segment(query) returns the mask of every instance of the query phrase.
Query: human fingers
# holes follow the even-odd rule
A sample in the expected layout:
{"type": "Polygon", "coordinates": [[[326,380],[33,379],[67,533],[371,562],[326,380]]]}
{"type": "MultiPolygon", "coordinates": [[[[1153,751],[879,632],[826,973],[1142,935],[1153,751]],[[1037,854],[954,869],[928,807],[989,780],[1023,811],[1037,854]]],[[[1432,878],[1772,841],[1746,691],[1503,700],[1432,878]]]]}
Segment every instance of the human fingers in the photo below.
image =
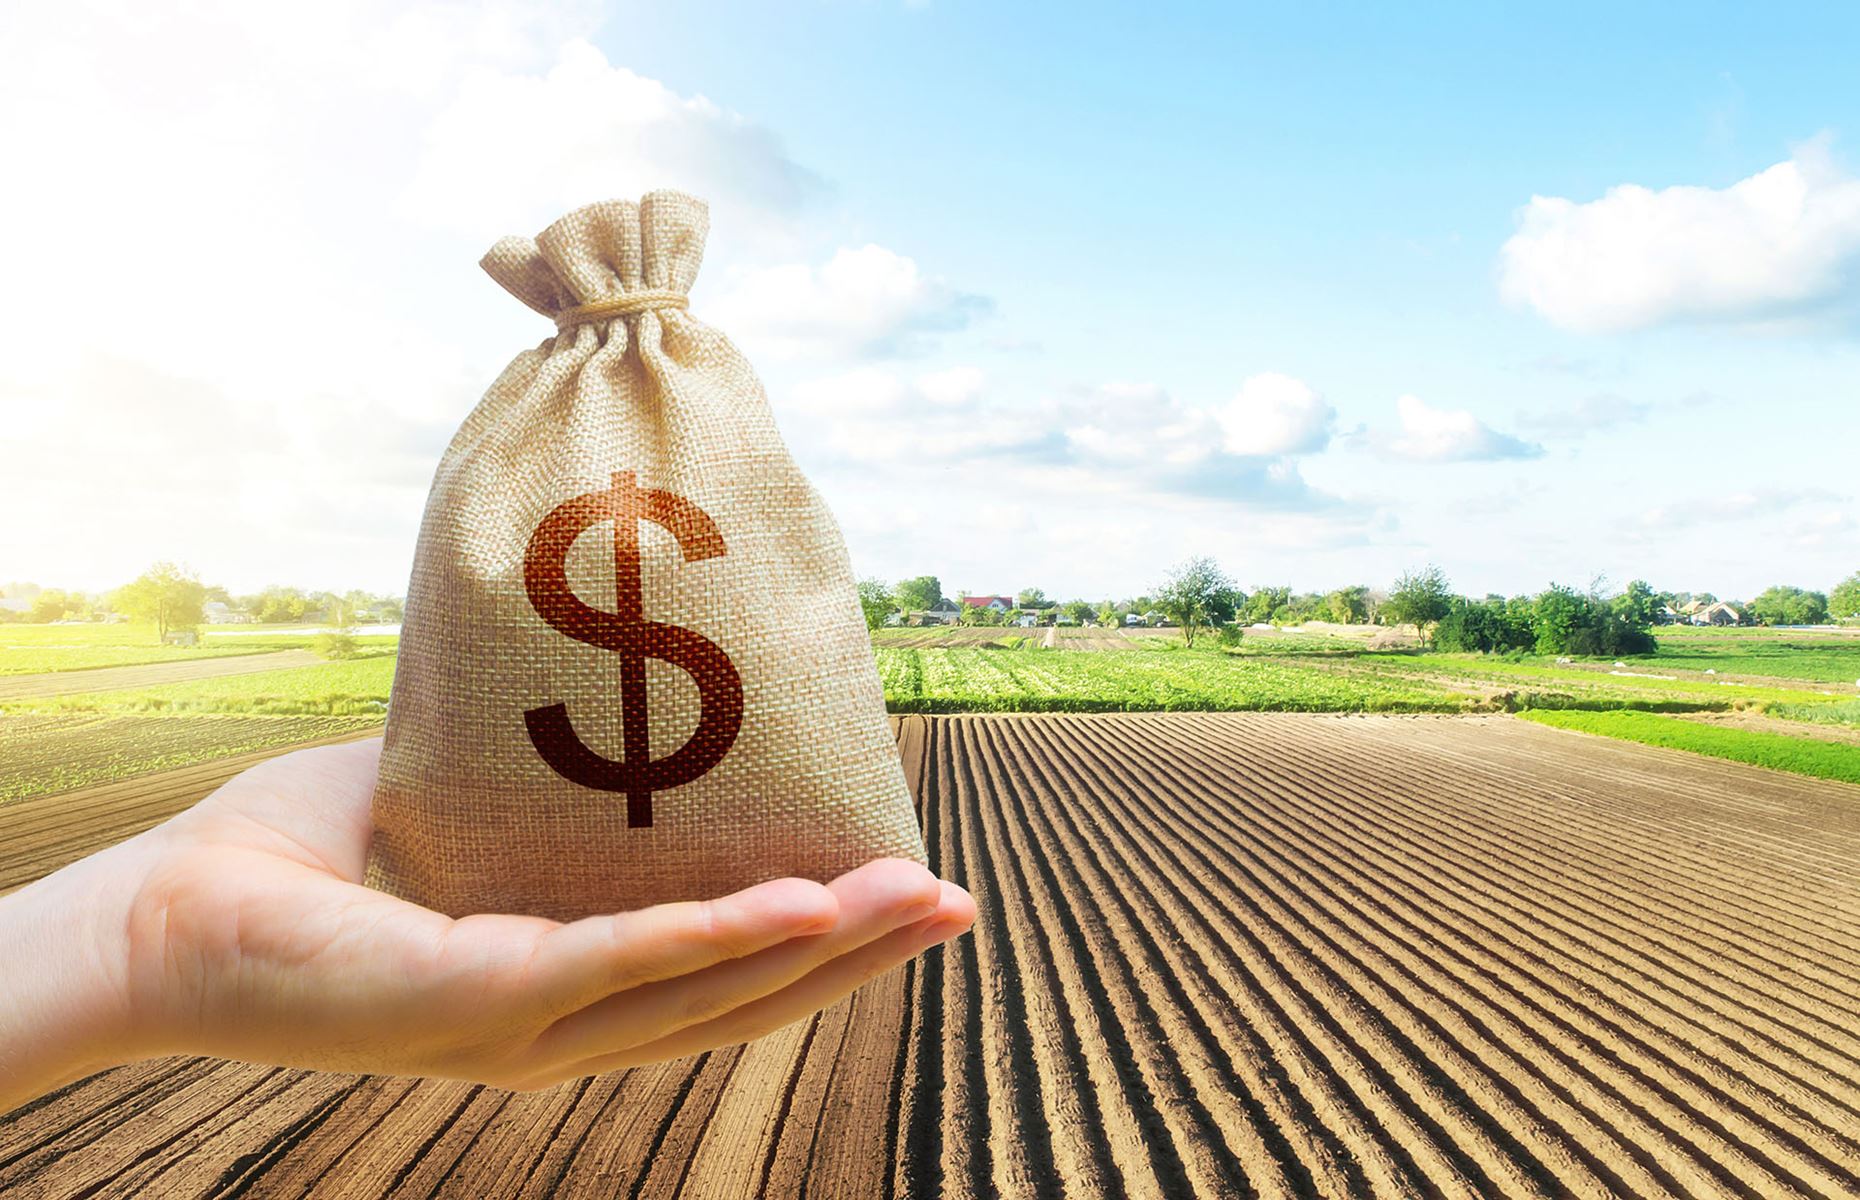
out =
{"type": "Polygon", "coordinates": [[[448,1073],[474,1077],[524,1049],[551,1022],[621,988],[711,965],[833,927],[838,903],[826,886],[803,879],[774,880],[716,900],[665,905],[563,925],[543,918],[485,913],[456,919],[295,864],[272,864],[263,887],[233,888],[231,904],[197,889],[159,907],[162,945],[145,954],[152,1014],[179,1005],[181,1020],[152,1022],[185,1042],[210,1036],[215,1053],[339,1069],[404,1069],[407,1053],[448,1073]],[[204,978],[174,982],[160,963],[205,963],[204,978]]]}
{"type": "Polygon", "coordinates": [[[800,877],[771,880],[717,899],[663,904],[629,912],[591,917],[556,927],[539,936],[520,991],[545,998],[559,1017],[612,994],[687,975],[755,954],[797,938],[821,934],[836,928],[840,918],[840,900],[829,887],[800,877]]]}
{"type": "Polygon", "coordinates": [[[835,1004],[864,984],[933,947],[961,935],[972,927],[976,912],[972,898],[958,886],[945,882],[937,911],[928,917],[896,930],[820,966],[788,986],[719,1016],[633,1048],[562,1068],[561,1078],[575,1078],[633,1065],[683,1057],[722,1046],[755,1040],[835,1004]]]}
{"type": "Polygon", "coordinates": [[[866,864],[827,885],[839,902],[839,923],[830,933],[784,943],[750,955],[612,995],[556,1022],[534,1045],[531,1053],[541,1062],[575,1061],[659,1038],[683,1027],[707,1020],[789,985],[825,962],[934,913],[940,894],[940,882],[919,864],[890,858],[866,864]]]}

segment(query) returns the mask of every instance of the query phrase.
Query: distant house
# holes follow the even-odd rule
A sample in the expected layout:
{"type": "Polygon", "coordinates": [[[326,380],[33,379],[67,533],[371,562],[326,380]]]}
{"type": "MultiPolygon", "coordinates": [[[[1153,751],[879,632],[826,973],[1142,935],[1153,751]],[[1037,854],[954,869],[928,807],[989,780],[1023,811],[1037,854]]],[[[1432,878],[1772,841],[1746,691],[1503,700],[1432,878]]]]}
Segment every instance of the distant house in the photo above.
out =
{"type": "Polygon", "coordinates": [[[946,605],[941,605],[932,609],[913,612],[907,615],[905,623],[912,626],[931,626],[951,624],[957,620],[960,610],[946,605]]]}
{"type": "Polygon", "coordinates": [[[999,613],[1005,613],[1017,607],[1015,599],[1010,596],[965,596],[961,602],[968,609],[983,609],[999,613]]]}
{"type": "Polygon", "coordinates": [[[206,624],[241,624],[253,622],[254,618],[248,614],[232,609],[228,604],[218,601],[208,601],[203,606],[203,617],[206,624]]]}
{"type": "Polygon", "coordinates": [[[1017,626],[1025,628],[1035,626],[1039,620],[1038,614],[1028,613],[1024,613],[1014,621],[1017,626]]]}
{"type": "Polygon", "coordinates": [[[1720,601],[1697,609],[1689,614],[1691,624],[1703,626],[1726,626],[1742,624],[1742,613],[1727,603],[1720,601]]]}

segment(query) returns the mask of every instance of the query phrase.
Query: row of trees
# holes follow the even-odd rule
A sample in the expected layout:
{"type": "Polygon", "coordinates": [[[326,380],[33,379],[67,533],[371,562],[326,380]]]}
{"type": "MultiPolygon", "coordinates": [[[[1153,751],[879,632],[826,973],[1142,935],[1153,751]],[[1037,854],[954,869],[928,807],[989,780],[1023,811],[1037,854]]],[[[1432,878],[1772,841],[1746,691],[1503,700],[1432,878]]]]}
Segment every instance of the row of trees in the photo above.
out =
{"type": "Polygon", "coordinates": [[[1634,581],[1622,592],[1609,598],[1593,587],[1585,591],[1553,583],[1540,594],[1510,597],[1491,595],[1479,600],[1451,595],[1435,629],[1435,645],[1444,650],[1487,652],[1519,651],[1550,655],[1615,656],[1651,653],[1657,646],[1651,630],[1661,603],[1645,581],[1634,581]]]}
{"type": "MultiPolygon", "coordinates": [[[[1158,614],[1180,629],[1189,645],[1209,630],[1233,639],[1241,626],[1259,622],[1298,623],[1308,620],[1414,626],[1422,643],[1448,650],[1610,656],[1648,653],[1655,647],[1652,629],[1692,604],[1710,605],[1718,599],[1709,593],[1657,592],[1645,581],[1635,580],[1617,594],[1605,594],[1600,579],[1584,590],[1554,583],[1535,595],[1474,599],[1456,594],[1443,571],[1432,565],[1403,574],[1383,596],[1360,584],[1323,593],[1296,594],[1290,588],[1262,587],[1246,594],[1210,558],[1195,558],[1175,567],[1152,594],[1121,602],[1049,602],[1038,588],[1018,594],[1016,608],[1004,614],[965,606],[960,617],[968,623],[1011,622],[1028,611],[1081,623],[1123,624],[1126,613],[1158,614]]],[[[1787,586],[1770,587],[1747,605],[1733,601],[1731,607],[1762,624],[1809,624],[1860,617],[1860,571],[1825,594],[1787,586]]],[[[860,584],[868,624],[876,629],[894,613],[930,610],[948,605],[936,576],[922,576],[890,586],[873,579],[860,584]]]]}
{"type": "Polygon", "coordinates": [[[222,587],[204,584],[192,570],[162,561],[131,582],[101,595],[23,584],[8,584],[8,594],[20,593],[31,605],[21,611],[7,611],[4,616],[16,621],[42,623],[63,620],[102,620],[114,614],[154,625],[160,637],[205,623],[208,604],[219,603],[230,612],[260,623],[291,623],[312,619],[324,623],[346,624],[361,616],[374,621],[393,622],[402,619],[401,600],[357,590],[339,593],[273,585],[253,594],[235,596],[222,587]]]}

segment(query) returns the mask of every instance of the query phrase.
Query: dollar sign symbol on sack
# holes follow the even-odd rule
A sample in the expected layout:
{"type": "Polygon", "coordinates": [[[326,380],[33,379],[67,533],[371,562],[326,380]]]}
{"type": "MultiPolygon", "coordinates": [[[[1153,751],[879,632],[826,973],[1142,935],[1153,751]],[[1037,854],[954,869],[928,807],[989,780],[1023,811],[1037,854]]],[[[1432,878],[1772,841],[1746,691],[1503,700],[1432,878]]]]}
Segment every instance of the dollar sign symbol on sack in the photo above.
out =
{"type": "Polygon", "coordinates": [[[541,619],[566,635],[617,655],[624,733],[624,761],[614,761],[591,751],[576,735],[563,702],[524,712],[529,738],[544,761],[560,775],[586,787],[626,794],[628,827],[652,826],[651,793],[691,782],[716,766],[732,747],[741,727],[744,699],[740,676],[724,650],[692,630],[643,618],[638,523],[651,520],[673,534],[687,563],[723,556],[727,550],[711,517],[688,500],[664,491],[639,487],[633,472],[615,472],[610,489],[579,496],[553,509],[536,528],[526,550],[524,576],[527,595],[541,619]],[[646,659],[668,662],[689,674],[700,690],[700,715],[695,731],[682,747],[664,759],[651,760],[646,659]],[[616,612],[603,611],[583,603],[569,588],[565,562],[575,539],[592,525],[613,521],[616,612]]]}

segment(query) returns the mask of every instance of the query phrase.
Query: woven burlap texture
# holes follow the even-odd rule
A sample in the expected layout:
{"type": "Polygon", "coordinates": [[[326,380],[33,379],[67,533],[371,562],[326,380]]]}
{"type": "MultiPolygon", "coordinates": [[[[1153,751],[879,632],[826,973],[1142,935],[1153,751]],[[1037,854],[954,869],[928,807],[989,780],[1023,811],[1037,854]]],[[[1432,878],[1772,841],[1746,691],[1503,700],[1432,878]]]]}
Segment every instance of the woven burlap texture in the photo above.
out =
{"type": "Polygon", "coordinates": [[[557,334],[514,358],[450,442],[435,476],[416,550],[376,792],[369,884],[446,913],[514,912],[566,919],[724,893],[792,874],[823,881],[879,856],[925,859],[922,837],[899,762],[844,542],[832,515],[785,449],[755,371],[726,337],[675,305],[694,283],[709,223],[705,204],[678,192],[578,208],[534,238],[504,238],[481,261],[504,288],[561,326],[557,334]],[[696,670],[697,656],[670,662],[644,656],[644,719],[635,707],[635,736],[657,763],[693,740],[722,758],[689,781],[649,792],[649,825],[629,820],[629,794],[573,781],[548,762],[529,713],[562,704],[571,730],[554,738],[611,763],[630,763],[621,679],[629,656],[596,628],[625,605],[625,560],[612,519],[553,540],[538,531],[580,498],[619,494],[634,482],[661,519],[676,508],[685,522],[637,521],[638,617],[715,645],[740,681],[741,720],[732,740],[718,733],[730,681],[696,670]],[[537,607],[537,572],[556,562],[573,598],[537,607]],[[578,627],[558,610],[578,603],[594,613],[578,627]]]}

